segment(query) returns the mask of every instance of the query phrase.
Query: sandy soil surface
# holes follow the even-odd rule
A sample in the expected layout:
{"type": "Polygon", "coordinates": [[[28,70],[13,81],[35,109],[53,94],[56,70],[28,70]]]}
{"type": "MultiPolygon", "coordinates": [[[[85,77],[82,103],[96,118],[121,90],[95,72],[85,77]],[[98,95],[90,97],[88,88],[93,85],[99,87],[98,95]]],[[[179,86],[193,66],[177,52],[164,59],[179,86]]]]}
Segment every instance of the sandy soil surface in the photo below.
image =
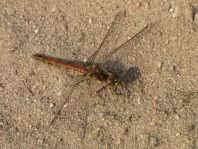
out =
{"type": "Polygon", "coordinates": [[[0,7],[0,133],[0,148],[39,148],[98,149],[126,149],[130,148],[137,149],[155,148],[186,149],[198,149],[198,46],[198,1],[194,0],[142,0],[138,1],[132,0],[109,1],[93,0],[28,0],[0,0],[0,7]],[[38,52],[68,59],[85,61],[99,46],[116,14],[121,10],[126,10],[126,14],[109,40],[106,50],[101,51],[101,54],[121,44],[134,35],[147,25],[154,25],[151,29],[113,55],[110,59],[120,76],[124,76],[128,84],[128,92],[123,91],[119,94],[112,92],[107,89],[93,95],[101,85],[94,81],[85,81],[76,87],[73,93],[67,101],[59,116],[51,126],[48,126],[55,114],[67,97],[71,88],[69,85],[80,75],[33,59],[31,55],[38,52]]]}

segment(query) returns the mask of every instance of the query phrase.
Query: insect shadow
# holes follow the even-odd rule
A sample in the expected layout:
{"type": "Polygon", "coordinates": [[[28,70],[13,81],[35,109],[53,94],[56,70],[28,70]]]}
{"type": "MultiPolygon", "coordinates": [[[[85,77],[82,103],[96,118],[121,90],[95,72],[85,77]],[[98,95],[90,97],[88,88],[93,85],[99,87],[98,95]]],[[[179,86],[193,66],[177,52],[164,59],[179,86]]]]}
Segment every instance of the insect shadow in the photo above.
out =
{"type": "MultiPolygon", "coordinates": [[[[128,68],[130,69],[126,69],[123,64],[118,61],[112,61],[108,60],[103,66],[102,64],[103,68],[108,72],[112,72],[110,73],[117,75],[119,81],[118,81],[119,83],[112,88],[111,89],[111,85],[109,88],[112,92],[114,95],[123,96],[123,95],[127,97],[131,96],[131,89],[128,87],[134,84],[135,82],[141,75],[140,69],[137,67],[133,67],[135,66],[128,68]]],[[[102,98],[103,99],[102,95],[101,94],[97,94],[102,98]]]]}
{"type": "Polygon", "coordinates": [[[118,61],[107,61],[104,66],[104,68],[108,71],[118,75],[118,77],[121,83],[125,85],[133,84],[135,81],[136,80],[140,77],[141,73],[139,68],[135,66],[131,67],[128,69],[125,68],[123,64],[118,61]]]}

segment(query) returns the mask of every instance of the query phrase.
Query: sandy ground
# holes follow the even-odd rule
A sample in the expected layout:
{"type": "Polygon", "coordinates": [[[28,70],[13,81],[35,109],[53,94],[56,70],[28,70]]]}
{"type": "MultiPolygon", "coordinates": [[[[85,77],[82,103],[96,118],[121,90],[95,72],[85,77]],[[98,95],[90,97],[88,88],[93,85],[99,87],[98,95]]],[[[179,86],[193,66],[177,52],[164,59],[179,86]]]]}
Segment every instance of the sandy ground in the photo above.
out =
{"type": "Polygon", "coordinates": [[[169,0],[150,0],[134,1],[126,0],[122,1],[80,0],[48,0],[20,0],[15,1],[9,0],[0,0],[0,104],[0,148],[46,148],[91,149],[95,148],[106,149],[116,148],[123,149],[131,148],[136,149],[156,148],[185,149],[198,149],[198,46],[198,0],[177,0],[173,2],[169,0]],[[154,27],[131,43],[120,50],[111,57],[111,61],[115,64],[115,68],[122,68],[119,73],[127,72],[128,88],[129,92],[119,95],[104,89],[100,94],[93,95],[101,84],[94,81],[83,82],[76,87],[73,93],[66,103],[58,119],[49,127],[54,115],[68,95],[70,89],[69,85],[74,81],[78,74],[43,63],[33,59],[31,55],[38,52],[68,59],[85,61],[97,49],[115,16],[120,10],[126,10],[126,15],[115,30],[113,38],[109,38],[109,44],[104,52],[122,43],[134,35],[147,25],[154,23],[154,27]]]}

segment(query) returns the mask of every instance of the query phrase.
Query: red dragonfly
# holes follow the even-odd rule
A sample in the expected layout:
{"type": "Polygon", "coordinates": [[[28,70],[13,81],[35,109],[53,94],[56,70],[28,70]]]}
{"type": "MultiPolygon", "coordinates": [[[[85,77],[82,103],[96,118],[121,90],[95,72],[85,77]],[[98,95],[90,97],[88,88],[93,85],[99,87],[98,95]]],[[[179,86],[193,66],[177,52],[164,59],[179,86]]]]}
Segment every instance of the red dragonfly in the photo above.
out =
{"type": "MultiPolygon", "coordinates": [[[[116,89],[117,85],[123,85],[122,81],[120,79],[116,73],[111,71],[107,70],[103,67],[105,63],[108,59],[110,57],[119,50],[124,49],[127,47],[133,47],[133,46],[137,40],[138,38],[138,40],[143,37],[142,35],[147,33],[148,32],[153,28],[153,24],[150,24],[145,27],[134,36],[121,45],[117,47],[111,49],[107,49],[110,40],[115,37],[117,36],[115,30],[121,28],[121,24],[120,23],[125,16],[126,12],[127,11],[122,11],[118,12],[113,21],[110,27],[102,41],[98,49],[89,57],[87,62],[83,64],[77,64],[72,61],[65,60],[58,58],[53,57],[43,54],[38,54],[40,53],[33,54],[33,57],[39,60],[41,60],[48,63],[58,65],[72,70],[77,71],[83,74],[82,77],[72,84],[72,86],[60,108],[58,110],[51,122],[50,125],[52,124],[61,112],[64,106],[70,97],[75,87],[81,82],[90,78],[97,80],[105,84],[104,85],[103,87],[96,92],[98,92],[108,87],[113,88],[111,89],[116,89]],[[101,56],[98,56],[100,52],[101,56]]],[[[114,43],[111,42],[112,46],[116,43],[116,39],[114,43]]]]}

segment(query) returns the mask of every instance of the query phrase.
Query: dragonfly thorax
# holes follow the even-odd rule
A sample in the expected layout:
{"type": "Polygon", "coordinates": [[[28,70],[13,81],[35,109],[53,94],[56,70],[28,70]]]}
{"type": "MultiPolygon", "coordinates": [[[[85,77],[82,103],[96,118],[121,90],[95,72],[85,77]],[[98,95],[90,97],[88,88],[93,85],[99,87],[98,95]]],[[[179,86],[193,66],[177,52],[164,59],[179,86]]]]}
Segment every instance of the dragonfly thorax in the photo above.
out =
{"type": "Polygon", "coordinates": [[[98,64],[96,64],[91,67],[91,71],[90,76],[95,79],[101,82],[107,83],[108,84],[112,86],[113,86],[118,83],[119,80],[118,75],[105,69],[99,66],[101,65],[98,64]]]}

